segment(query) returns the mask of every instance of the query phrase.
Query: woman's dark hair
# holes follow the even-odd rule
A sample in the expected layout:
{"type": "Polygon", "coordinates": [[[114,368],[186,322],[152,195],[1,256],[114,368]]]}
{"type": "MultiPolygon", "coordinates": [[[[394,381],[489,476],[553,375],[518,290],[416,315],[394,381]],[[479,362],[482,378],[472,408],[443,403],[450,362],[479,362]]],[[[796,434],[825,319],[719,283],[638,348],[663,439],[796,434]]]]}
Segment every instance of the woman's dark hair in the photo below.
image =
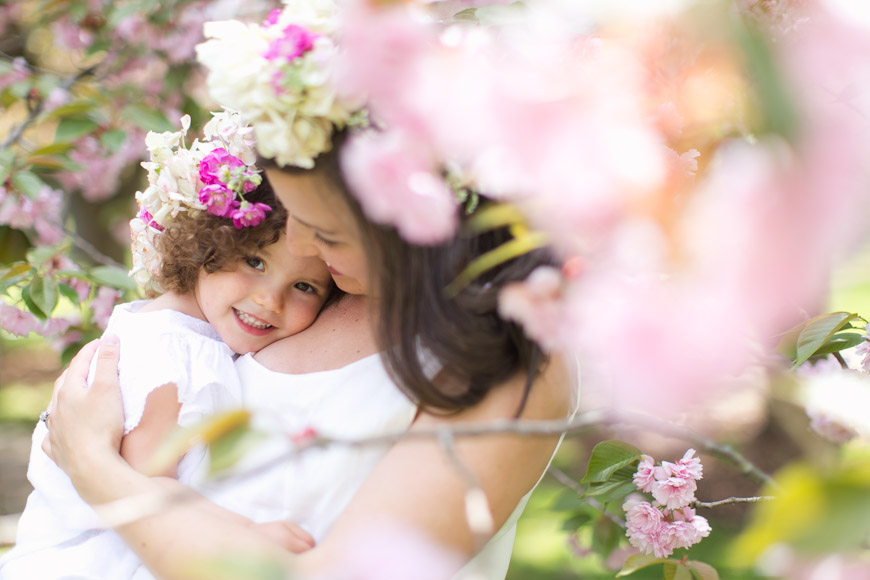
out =
{"type": "Polygon", "coordinates": [[[506,284],[525,279],[537,266],[555,263],[552,256],[546,249],[532,252],[490,270],[460,291],[456,298],[448,298],[444,290],[473,259],[511,239],[505,228],[474,236],[461,234],[439,245],[419,246],[405,242],[393,227],[377,225],[368,219],[342,176],[338,155],[347,135],[341,133],[333,138],[333,150],[318,156],[315,169],[279,168],[292,175],[313,171],[322,173],[344,197],[359,223],[370,265],[370,277],[378,289],[380,318],[378,331],[384,363],[397,385],[417,403],[430,408],[454,411],[476,404],[496,385],[507,380],[523,369],[527,375],[526,390],[516,416],[521,413],[533,381],[545,360],[539,346],[527,337],[519,326],[502,318],[497,311],[497,294],[506,284]],[[422,348],[433,354],[444,370],[433,378],[427,375],[420,357],[422,348]]]}
{"type": "Polygon", "coordinates": [[[265,247],[278,241],[286,223],[286,211],[275,196],[271,187],[265,179],[259,187],[245,195],[246,201],[264,203],[272,208],[261,223],[252,227],[236,228],[231,219],[212,215],[202,210],[194,218],[186,213],[180,213],[157,238],[156,248],[161,257],[161,270],[155,279],[164,290],[184,294],[192,293],[202,270],[208,273],[235,269],[243,259],[254,256],[265,247]]]}

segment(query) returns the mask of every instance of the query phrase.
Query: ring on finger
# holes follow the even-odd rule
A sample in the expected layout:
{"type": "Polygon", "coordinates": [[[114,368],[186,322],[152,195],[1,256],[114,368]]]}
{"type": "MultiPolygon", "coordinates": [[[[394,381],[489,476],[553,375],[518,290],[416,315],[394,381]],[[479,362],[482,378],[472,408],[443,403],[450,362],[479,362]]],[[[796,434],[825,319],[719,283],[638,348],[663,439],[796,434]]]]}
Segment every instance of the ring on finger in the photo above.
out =
{"type": "Polygon", "coordinates": [[[44,410],[40,413],[39,418],[39,420],[44,423],[48,426],[48,420],[50,416],[50,412],[48,410],[44,410]]]}

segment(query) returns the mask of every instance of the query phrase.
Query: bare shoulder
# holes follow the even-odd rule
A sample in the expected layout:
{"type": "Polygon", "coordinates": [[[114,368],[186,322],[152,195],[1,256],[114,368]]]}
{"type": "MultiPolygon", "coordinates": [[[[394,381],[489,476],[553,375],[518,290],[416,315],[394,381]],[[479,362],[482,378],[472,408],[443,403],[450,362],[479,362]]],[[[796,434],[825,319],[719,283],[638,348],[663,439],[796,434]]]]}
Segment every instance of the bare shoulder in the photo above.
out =
{"type": "Polygon", "coordinates": [[[294,374],[302,374],[339,368],[378,352],[372,320],[367,301],[363,297],[347,296],[324,309],[311,326],[300,332],[271,344],[254,355],[258,362],[273,371],[294,374]]]}
{"type": "MultiPolygon", "coordinates": [[[[543,363],[533,381],[529,395],[519,419],[535,420],[560,419],[567,417],[576,406],[577,380],[576,364],[569,357],[554,355],[543,363]]],[[[454,414],[444,415],[423,413],[418,422],[423,425],[435,423],[473,421],[514,418],[522,403],[528,375],[522,372],[517,374],[509,380],[493,388],[479,404],[454,414]]]]}

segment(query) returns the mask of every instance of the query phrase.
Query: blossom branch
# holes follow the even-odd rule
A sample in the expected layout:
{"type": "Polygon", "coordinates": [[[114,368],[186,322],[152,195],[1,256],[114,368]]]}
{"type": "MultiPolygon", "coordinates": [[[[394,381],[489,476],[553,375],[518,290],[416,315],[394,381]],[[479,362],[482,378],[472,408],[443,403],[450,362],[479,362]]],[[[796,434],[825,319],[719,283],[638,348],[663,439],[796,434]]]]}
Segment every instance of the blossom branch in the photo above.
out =
{"type": "Polygon", "coordinates": [[[731,497],[726,499],[710,502],[695,501],[691,505],[691,507],[714,508],[725,505],[758,503],[764,501],[769,501],[775,499],[773,496],[758,496],[754,497],[731,497]]]}
{"type": "MultiPolygon", "coordinates": [[[[30,126],[42,112],[45,103],[45,99],[39,99],[30,109],[27,118],[14,128],[10,133],[6,140],[0,146],[0,151],[5,150],[20,139],[26,128],[30,126]]],[[[92,65],[68,77],[61,83],[60,88],[66,91],[73,85],[81,79],[94,73],[99,65],[92,65]]]]}
{"type": "Polygon", "coordinates": [[[97,263],[104,265],[117,267],[123,269],[127,267],[103,253],[89,242],[73,230],[67,227],[55,224],[63,228],[65,234],[69,236],[76,247],[81,250],[97,263]]]}
{"type": "MultiPolygon", "coordinates": [[[[586,490],[569,476],[557,468],[550,466],[547,471],[558,481],[567,487],[571,489],[580,495],[584,494],[586,490]]],[[[626,524],[623,520],[614,514],[606,510],[602,504],[592,497],[586,497],[585,500],[589,505],[598,510],[606,517],[621,528],[625,528],[626,524]]]]}
{"type": "Polygon", "coordinates": [[[630,412],[614,412],[611,417],[609,423],[640,427],[671,437],[687,441],[697,448],[735,466],[739,471],[758,484],[776,486],[775,482],[771,476],[760,469],[732,447],[726,444],[721,444],[686,427],[672,424],[662,420],[638,413],[630,412]]]}

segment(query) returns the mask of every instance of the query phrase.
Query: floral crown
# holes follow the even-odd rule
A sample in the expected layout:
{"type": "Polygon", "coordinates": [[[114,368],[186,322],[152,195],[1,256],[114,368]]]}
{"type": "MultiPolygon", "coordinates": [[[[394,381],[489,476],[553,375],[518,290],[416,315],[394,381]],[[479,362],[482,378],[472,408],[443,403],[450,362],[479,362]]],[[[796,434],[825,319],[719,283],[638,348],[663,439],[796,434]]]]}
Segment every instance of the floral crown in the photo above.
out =
{"type": "Polygon", "coordinates": [[[161,258],[154,245],[158,237],[169,223],[182,212],[195,217],[201,210],[216,216],[232,219],[236,229],[258,225],[272,208],[264,203],[250,203],[243,196],[260,186],[262,178],[254,164],[256,157],[255,146],[251,128],[243,124],[238,113],[230,111],[212,113],[213,117],[203,128],[204,140],[195,140],[188,148],[185,144],[185,137],[190,126],[190,118],[187,114],[181,118],[181,130],[176,132],[148,133],[145,140],[151,160],[141,164],[148,172],[149,187],[135,194],[140,208],[138,214],[130,223],[131,230],[133,267],[130,274],[148,295],[164,291],[153,277],[160,272],[161,258]]]}
{"type": "Polygon", "coordinates": [[[338,10],[333,0],[286,0],[284,8],[273,10],[261,25],[243,23],[234,20],[205,23],[204,34],[208,40],[196,47],[198,60],[209,69],[208,86],[211,96],[222,105],[241,112],[255,129],[258,152],[283,166],[314,167],[314,158],[332,148],[332,134],[335,129],[368,124],[362,99],[337,93],[333,79],[338,47],[334,38],[338,25],[338,10]]]}

